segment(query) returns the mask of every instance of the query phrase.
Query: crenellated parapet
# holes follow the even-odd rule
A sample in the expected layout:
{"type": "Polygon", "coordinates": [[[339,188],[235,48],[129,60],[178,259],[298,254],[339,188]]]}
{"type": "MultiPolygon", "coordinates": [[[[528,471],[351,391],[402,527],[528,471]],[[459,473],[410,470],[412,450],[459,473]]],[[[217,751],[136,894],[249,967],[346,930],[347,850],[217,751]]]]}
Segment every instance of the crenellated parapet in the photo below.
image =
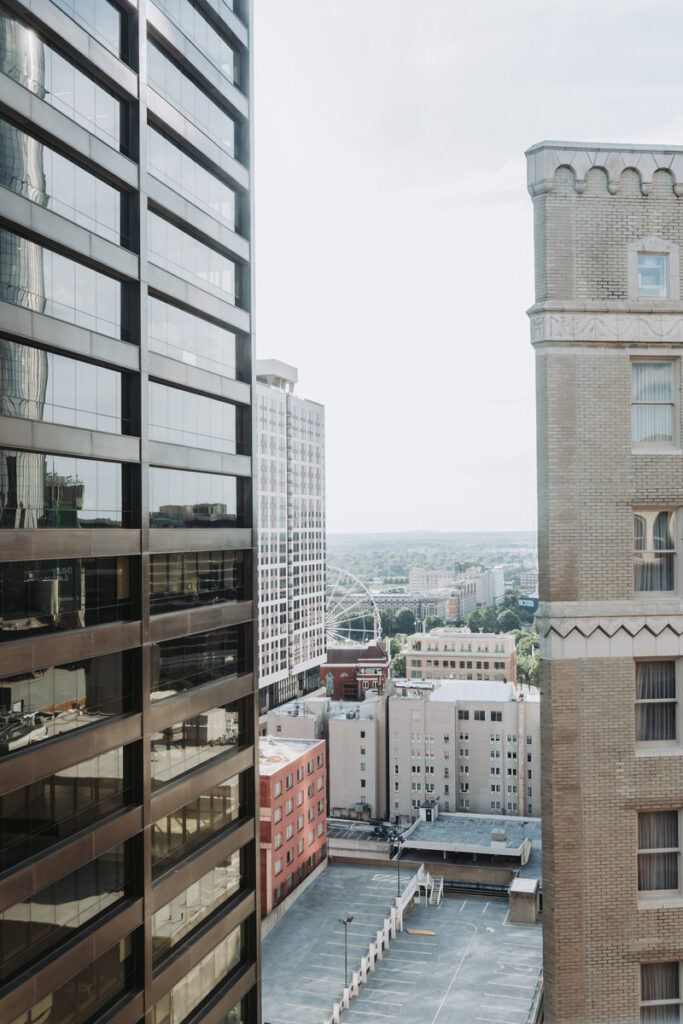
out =
{"type": "Polygon", "coordinates": [[[657,180],[666,187],[667,181],[675,197],[683,196],[683,147],[656,148],[651,146],[543,141],[526,150],[527,164],[527,186],[532,197],[548,193],[559,187],[566,188],[567,171],[571,177],[576,194],[583,194],[591,178],[603,178],[605,191],[616,196],[622,191],[632,193],[635,183],[642,195],[648,196],[657,180]]]}

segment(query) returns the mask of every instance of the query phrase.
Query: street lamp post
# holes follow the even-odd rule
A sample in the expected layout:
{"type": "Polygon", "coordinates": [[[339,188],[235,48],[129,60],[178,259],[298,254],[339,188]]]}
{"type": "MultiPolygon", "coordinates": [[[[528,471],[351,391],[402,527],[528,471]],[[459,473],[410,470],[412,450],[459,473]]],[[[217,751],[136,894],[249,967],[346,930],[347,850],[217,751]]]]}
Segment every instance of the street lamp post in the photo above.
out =
{"type": "Polygon", "coordinates": [[[347,944],[347,926],[353,921],[353,916],[349,915],[346,919],[338,919],[339,923],[344,926],[344,962],[345,966],[344,977],[344,988],[348,988],[348,967],[347,944]]]}

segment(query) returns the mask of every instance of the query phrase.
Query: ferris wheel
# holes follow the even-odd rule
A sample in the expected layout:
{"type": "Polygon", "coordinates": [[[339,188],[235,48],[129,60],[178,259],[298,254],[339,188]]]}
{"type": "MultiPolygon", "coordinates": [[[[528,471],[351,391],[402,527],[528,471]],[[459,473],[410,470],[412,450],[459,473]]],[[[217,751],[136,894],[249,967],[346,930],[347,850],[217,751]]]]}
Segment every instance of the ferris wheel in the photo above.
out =
{"type": "Polygon", "coordinates": [[[328,647],[348,646],[376,642],[381,638],[381,619],[375,600],[365,584],[352,574],[340,568],[327,566],[326,630],[328,647]]]}

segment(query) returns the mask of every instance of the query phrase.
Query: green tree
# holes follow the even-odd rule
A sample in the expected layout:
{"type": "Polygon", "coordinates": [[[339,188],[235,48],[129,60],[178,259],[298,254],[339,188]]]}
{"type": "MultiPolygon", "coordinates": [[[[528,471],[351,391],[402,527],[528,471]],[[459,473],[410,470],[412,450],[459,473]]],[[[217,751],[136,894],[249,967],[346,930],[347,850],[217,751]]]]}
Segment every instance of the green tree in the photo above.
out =
{"type": "Polygon", "coordinates": [[[525,629],[516,631],[516,645],[517,655],[530,655],[537,654],[540,641],[538,632],[534,629],[525,629]]]}
{"type": "Polygon", "coordinates": [[[415,632],[415,616],[412,610],[404,608],[397,613],[395,618],[396,626],[396,632],[411,634],[415,632]]]}
{"type": "Polygon", "coordinates": [[[506,608],[498,614],[497,619],[498,631],[503,632],[508,632],[520,628],[520,620],[517,614],[509,608],[506,608]]]}
{"type": "Polygon", "coordinates": [[[401,654],[402,647],[403,641],[395,636],[391,637],[390,644],[390,654],[392,658],[394,658],[401,654]]]}
{"type": "Polygon", "coordinates": [[[500,631],[500,628],[498,624],[498,610],[492,606],[485,606],[480,609],[484,632],[492,633],[496,633],[500,631]]]}
{"type": "Polygon", "coordinates": [[[405,678],[406,670],[406,660],[404,655],[400,654],[393,658],[391,665],[391,673],[394,678],[405,678]]]}
{"type": "Polygon", "coordinates": [[[393,637],[396,632],[396,617],[391,610],[386,610],[381,612],[380,611],[381,628],[382,636],[387,637],[393,637]]]}
{"type": "Polygon", "coordinates": [[[431,616],[427,616],[425,620],[425,631],[429,633],[432,629],[444,626],[444,621],[442,617],[433,615],[431,616]]]}
{"type": "Polygon", "coordinates": [[[517,657],[517,668],[518,680],[522,682],[526,682],[533,685],[538,685],[540,662],[539,655],[528,655],[524,654],[517,657]]]}
{"type": "Polygon", "coordinates": [[[483,628],[483,619],[480,610],[475,610],[467,616],[467,625],[472,632],[476,632],[483,628]]]}

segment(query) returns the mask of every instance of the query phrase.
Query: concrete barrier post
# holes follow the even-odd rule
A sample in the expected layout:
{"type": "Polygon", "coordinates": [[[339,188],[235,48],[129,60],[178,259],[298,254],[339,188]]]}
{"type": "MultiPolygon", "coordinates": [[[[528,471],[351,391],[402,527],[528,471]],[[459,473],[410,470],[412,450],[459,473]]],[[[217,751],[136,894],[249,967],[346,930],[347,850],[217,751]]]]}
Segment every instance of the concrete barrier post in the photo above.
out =
{"type": "Polygon", "coordinates": [[[354,971],[352,974],[351,995],[357,997],[359,989],[359,980],[360,976],[358,971],[354,971]]]}
{"type": "Polygon", "coordinates": [[[390,941],[390,919],[385,917],[383,927],[383,941],[384,949],[388,950],[390,941]]]}
{"type": "Polygon", "coordinates": [[[370,972],[373,972],[375,969],[375,948],[373,943],[370,943],[369,947],[369,951],[368,955],[369,959],[368,963],[370,972]]]}
{"type": "Polygon", "coordinates": [[[382,953],[383,941],[383,932],[379,929],[376,934],[376,947],[377,957],[380,961],[383,957],[382,953]]]}
{"type": "Polygon", "coordinates": [[[390,920],[391,938],[394,939],[396,938],[396,909],[392,907],[390,913],[390,920]]]}
{"type": "Polygon", "coordinates": [[[333,1024],[340,1024],[340,1003],[333,1003],[333,1014],[332,1016],[333,1024]]]}
{"type": "Polygon", "coordinates": [[[367,980],[367,956],[361,957],[360,970],[361,982],[364,984],[367,980]]]}
{"type": "Polygon", "coordinates": [[[342,1002],[342,1006],[345,1010],[349,1008],[350,998],[350,990],[348,987],[344,987],[343,992],[342,1002]]]}

